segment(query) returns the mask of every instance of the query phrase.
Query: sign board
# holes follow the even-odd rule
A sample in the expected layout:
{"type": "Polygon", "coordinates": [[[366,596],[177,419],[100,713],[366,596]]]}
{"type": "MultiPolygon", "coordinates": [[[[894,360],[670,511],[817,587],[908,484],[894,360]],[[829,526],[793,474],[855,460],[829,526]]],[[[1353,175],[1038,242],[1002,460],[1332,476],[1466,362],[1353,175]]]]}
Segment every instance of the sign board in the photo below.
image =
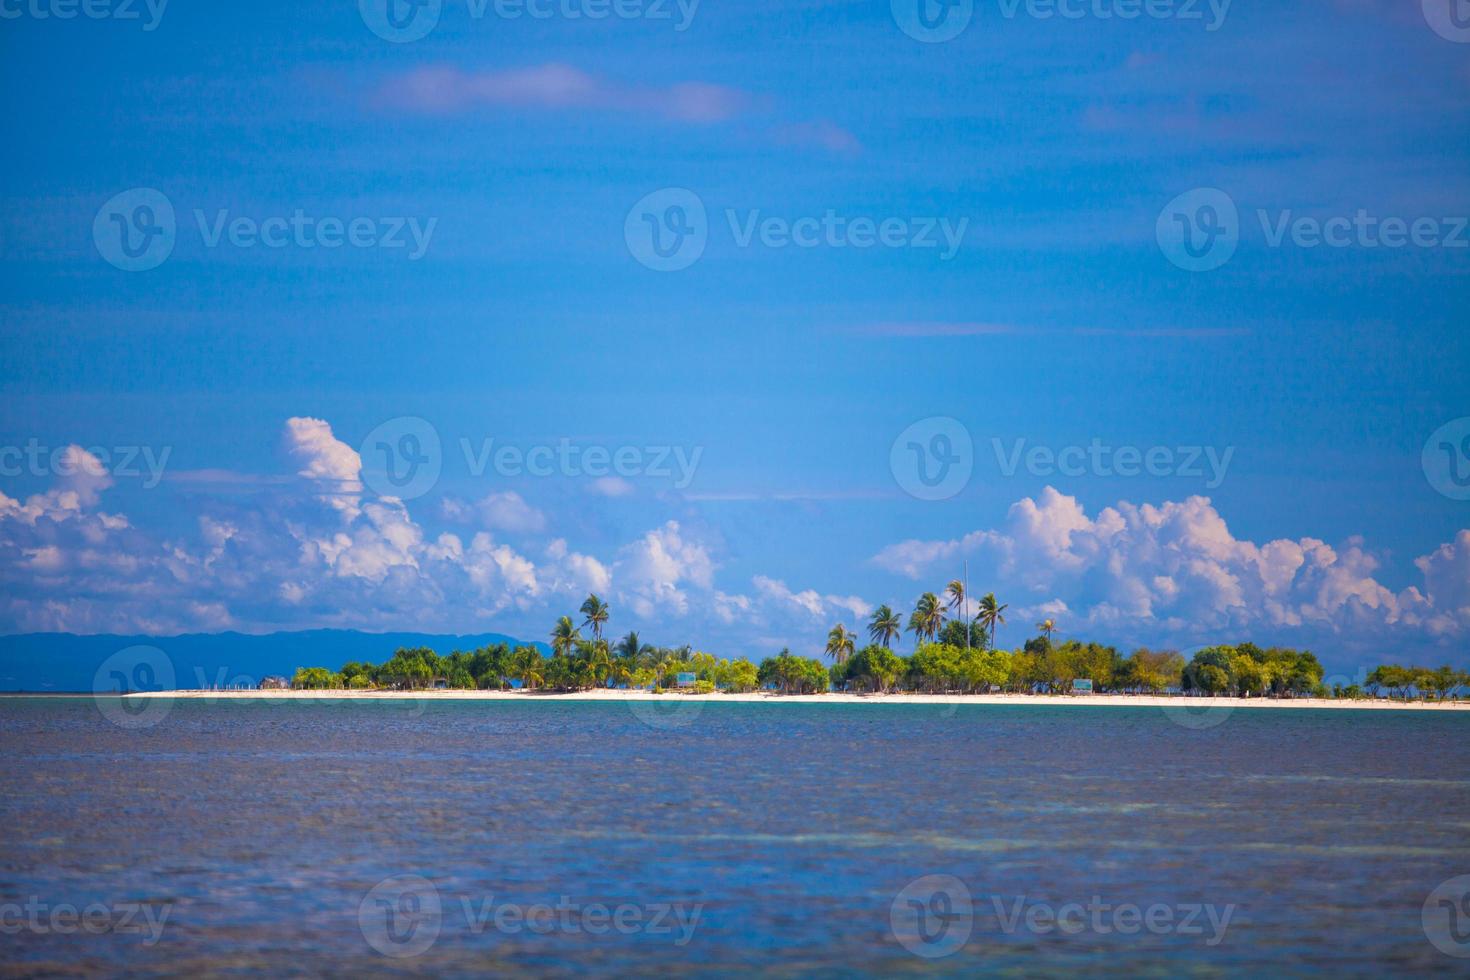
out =
{"type": "Polygon", "coordinates": [[[1090,679],[1074,679],[1071,691],[1075,694],[1093,694],[1093,681],[1090,679]]]}
{"type": "Polygon", "coordinates": [[[677,685],[680,687],[691,687],[695,686],[697,679],[697,674],[693,673],[679,673],[677,676],[677,685]]]}

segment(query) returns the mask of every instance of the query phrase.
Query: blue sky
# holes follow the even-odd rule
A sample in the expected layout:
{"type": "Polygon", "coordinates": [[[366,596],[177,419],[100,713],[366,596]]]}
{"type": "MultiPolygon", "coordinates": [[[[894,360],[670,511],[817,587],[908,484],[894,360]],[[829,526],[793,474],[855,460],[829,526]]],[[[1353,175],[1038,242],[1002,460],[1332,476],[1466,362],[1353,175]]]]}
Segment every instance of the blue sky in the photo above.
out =
{"type": "Polygon", "coordinates": [[[1431,433],[1468,415],[1470,237],[1454,220],[1470,213],[1470,45],[1440,36],[1417,5],[1369,0],[1230,5],[1221,19],[1099,17],[1119,4],[1071,4],[1075,19],[982,1],[953,40],[926,44],[904,33],[888,2],[705,3],[672,17],[510,19],[448,1],[427,37],[393,44],[371,32],[356,3],[204,5],[172,0],[157,20],[40,18],[36,1],[0,24],[5,100],[0,445],[110,449],[98,464],[5,466],[0,474],[0,630],[159,631],[347,626],[501,631],[539,637],[592,586],[612,597],[615,631],[757,656],[785,645],[814,654],[831,624],[945,585],[968,559],[972,590],[1012,602],[1011,644],[1047,614],[1070,636],[1181,647],[1236,638],[1307,645],[1345,671],[1387,655],[1467,663],[1470,593],[1470,503],[1438,491],[1420,459],[1431,433]],[[665,448],[700,454],[692,477],[475,474],[462,449],[511,446],[637,447],[643,469],[665,448]],[[157,189],[176,212],[174,248],[157,268],[128,272],[108,262],[93,233],[100,209],[132,188],[157,189]],[[1238,246],[1219,267],[1192,272],[1169,261],[1156,230],[1169,202],[1199,187],[1222,190],[1239,213],[1238,246]],[[666,188],[688,189],[706,210],[703,254],[678,272],[646,268],[625,230],[636,202],[666,188]],[[942,500],[911,496],[890,461],[898,434],[930,418],[954,418],[973,441],[970,478],[942,500]],[[1004,465],[1002,453],[1092,445],[1231,452],[1224,473],[1123,476],[1089,463],[1069,473],[1004,465]],[[293,217],[368,221],[377,236],[412,218],[424,248],[267,246],[208,234],[222,220],[293,217]],[[906,242],[930,225],[964,229],[958,247],[740,244],[748,222],[829,215],[891,224],[906,242]],[[421,496],[385,501],[354,455],[380,424],[397,446],[405,417],[426,419],[441,442],[440,477],[421,496]],[[1359,235],[1340,248],[1270,240],[1276,226],[1358,215],[1432,224],[1435,243],[1391,248],[1359,235]],[[169,454],[158,481],[117,471],[130,446],[169,454]]]}

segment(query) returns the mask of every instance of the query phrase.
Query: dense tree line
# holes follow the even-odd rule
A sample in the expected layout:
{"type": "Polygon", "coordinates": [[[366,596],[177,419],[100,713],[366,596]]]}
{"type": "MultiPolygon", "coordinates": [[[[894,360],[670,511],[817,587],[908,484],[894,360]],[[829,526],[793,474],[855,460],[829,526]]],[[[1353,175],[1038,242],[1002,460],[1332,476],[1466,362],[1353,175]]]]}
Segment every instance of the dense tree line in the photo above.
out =
{"type": "MultiPolygon", "coordinates": [[[[974,694],[991,692],[1069,694],[1084,680],[1098,693],[1156,694],[1167,690],[1202,696],[1284,697],[1311,696],[1362,697],[1358,685],[1325,689],[1323,668],[1312,652],[1244,643],[1203,648],[1187,662],[1178,651],[1139,649],[1126,656],[1113,647],[1075,640],[1056,643],[1057,623],[1049,618],[1036,624],[1039,634],[1011,652],[994,645],[1006,608],[991,593],[981,599],[972,618],[961,582],[949,584],[943,600],[935,593],[923,593],[906,622],[886,604],[875,611],[867,624],[868,644],[858,649],[858,635],[839,623],[829,632],[825,651],[833,663],[797,656],[785,649],[757,665],[744,658],[724,659],[686,647],[673,648],[644,643],[635,631],[610,644],[603,634],[610,617],[609,606],[594,594],[581,605],[582,624],[561,616],[550,634],[550,657],[531,644],[512,648],[504,644],[441,655],[427,648],[401,649],[382,665],[350,661],[335,672],[319,667],[300,669],[291,682],[298,689],[507,689],[574,691],[613,687],[743,692],[764,688],[788,694],[823,693],[827,690],[974,694]],[[905,630],[914,635],[915,651],[906,658],[890,649],[905,630]]],[[[1470,675],[1444,666],[1436,670],[1384,665],[1366,677],[1368,690],[1394,697],[1447,697],[1470,684],[1470,675]]]]}

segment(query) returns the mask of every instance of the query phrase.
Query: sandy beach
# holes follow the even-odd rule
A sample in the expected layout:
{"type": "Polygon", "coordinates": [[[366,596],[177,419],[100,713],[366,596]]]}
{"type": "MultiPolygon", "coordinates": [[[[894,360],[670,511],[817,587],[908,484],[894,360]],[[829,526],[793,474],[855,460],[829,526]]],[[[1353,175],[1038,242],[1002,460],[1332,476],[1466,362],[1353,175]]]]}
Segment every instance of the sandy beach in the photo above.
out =
{"type": "Polygon", "coordinates": [[[1106,694],[1067,696],[1007,694],[975,695],[861,694],[781,695],[768,692],[699,695],[675,693],[655,694],[642,690],[595,690],[562,693],[550,692],[444,690],[420,691],[183,690],[129,694],[128,698],[155,698],[329,700],[431,699],[438,700],[507,700],[529,702],[574,701],[678,702],[683,700],[721,703],[919,705],[950,704],[1074,707],[1170,707],[1200,712],[1210,708],[1459,711],[1470,710],[1470,701],[1390,701],[1386,699],[1340,700],[1306,698],[1282,699],[1221,697],[1209,698],[1106,694]]]}

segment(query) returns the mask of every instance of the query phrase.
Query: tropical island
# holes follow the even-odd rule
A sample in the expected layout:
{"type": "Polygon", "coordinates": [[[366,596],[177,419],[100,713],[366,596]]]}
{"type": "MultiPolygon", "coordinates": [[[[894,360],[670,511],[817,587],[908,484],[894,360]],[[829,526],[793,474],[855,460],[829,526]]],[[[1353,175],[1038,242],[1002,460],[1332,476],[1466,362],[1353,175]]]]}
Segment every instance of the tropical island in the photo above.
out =
{"type": "Polygon", "coordinates": [[[724,659],[687,645],[675,648],[645,644],[635,631],[612,643],[605,636],[611,610],[603,599],[590,594],[580,607],[580,624],[571,616],[561,616],[550,633],[550,657],[535,646],[500,644],[442,655],[428,648],[399,649],[385,663],[347,662],[336,670],[306,666],[279,687],[312,692],[508,692],[554,694],[639,694],[812,696],[830,694],[969,697],[1088,694],[1142,697],[1175,696],[1349,702],[1386,698],[1393,701],[1451,703],[1470,690],[1470,673],[1447,666],[1435,669],[1384,664],[1367,673],[1363,684],[1324,683],[1324,667],[1310,651],[1242,643],[1201,648],[1188,660],[1176,650],[1139,648],[1124,656],[1116,647],[1073,639],[1057,643],[1058,623],[1048,618],[1036,624],[1037,634],[1012,651],[995,643],[1008,606],[989,593],[979,599],[973,616],[963,584],[955,580],[941,597],[932,591],[920,595],[906,623],[888,604],[876,608],[866,625],[867,644],[858,648],[859,636],[840,622],[830,629],[824,649],[830,662],[782,651],[757,663],[745,658],[724,659]],[[892,649],[906,631],[913,636],[913,653],[904,657],[892,649]]]}

